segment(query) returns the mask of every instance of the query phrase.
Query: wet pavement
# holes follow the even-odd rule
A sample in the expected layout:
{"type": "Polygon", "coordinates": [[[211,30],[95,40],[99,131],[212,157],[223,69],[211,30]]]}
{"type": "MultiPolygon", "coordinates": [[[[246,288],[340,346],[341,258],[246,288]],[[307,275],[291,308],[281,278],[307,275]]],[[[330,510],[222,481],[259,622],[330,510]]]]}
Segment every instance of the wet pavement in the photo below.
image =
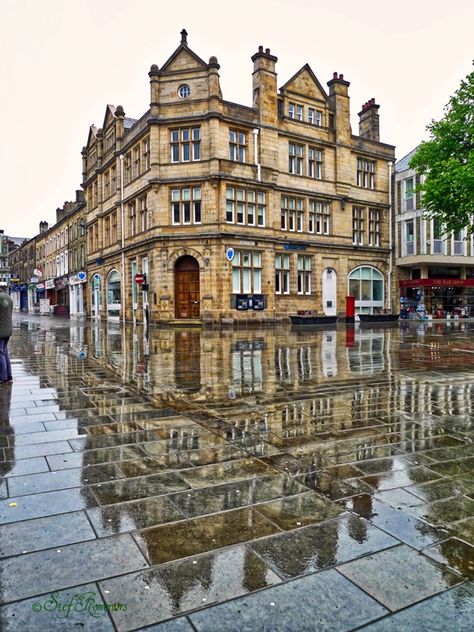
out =
{"type": "Polygon", "coordinates": [[[304,331],[285,328],[223,330],[126,328],[53,318],[17,315],[10,347],[15,383],[0,387],[0,630],[153,630],[164,632],[365,630],[469,630],[474,619],[474,431],[474,322],[404,323],[376,328],[361,325],[304,331]]]}

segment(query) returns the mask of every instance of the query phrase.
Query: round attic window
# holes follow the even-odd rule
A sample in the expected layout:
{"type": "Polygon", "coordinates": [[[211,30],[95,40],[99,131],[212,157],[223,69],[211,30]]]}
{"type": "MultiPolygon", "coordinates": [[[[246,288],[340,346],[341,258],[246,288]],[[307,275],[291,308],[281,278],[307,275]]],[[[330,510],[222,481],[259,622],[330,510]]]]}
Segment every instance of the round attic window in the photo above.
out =
{"type": "Polygon", "coordinates": [[[178,90],[178,94],[181,98],[185,98],[190,96],[191,92],[190,86],[187,84],[183,84],[179,86],[178,90]]]}

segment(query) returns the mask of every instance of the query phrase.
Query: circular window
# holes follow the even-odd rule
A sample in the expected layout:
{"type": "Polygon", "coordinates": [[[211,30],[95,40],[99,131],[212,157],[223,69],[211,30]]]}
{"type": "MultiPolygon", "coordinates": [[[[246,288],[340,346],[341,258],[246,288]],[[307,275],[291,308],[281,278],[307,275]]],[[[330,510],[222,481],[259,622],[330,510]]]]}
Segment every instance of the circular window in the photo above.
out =
{"type": "Polygon", "coordinates": [[[187,84],[182,84],[178,89],[178,93],[181,98],[185,98],[190,96],[191,92],[190,86],[187,84]]]}

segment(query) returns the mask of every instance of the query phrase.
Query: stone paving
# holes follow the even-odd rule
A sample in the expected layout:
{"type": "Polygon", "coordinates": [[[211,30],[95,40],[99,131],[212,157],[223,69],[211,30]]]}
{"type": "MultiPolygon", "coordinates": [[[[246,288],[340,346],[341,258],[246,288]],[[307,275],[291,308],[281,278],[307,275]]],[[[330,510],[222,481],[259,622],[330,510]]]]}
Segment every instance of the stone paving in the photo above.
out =
{"type": "Polygon", "coordinates": [[[15,383],[0,387],[0,629],[5,632],[31,630],[153,630],[164,632],[367,630],[471,630],[474,617],[474,478],[473,473],[474,323],[405,323],[377,328],[340,326],[316,331],[293,331],[288,327],[215,331],[184,329],[137,330],[57,319],[18,315],[10,345],[15,383]]]}

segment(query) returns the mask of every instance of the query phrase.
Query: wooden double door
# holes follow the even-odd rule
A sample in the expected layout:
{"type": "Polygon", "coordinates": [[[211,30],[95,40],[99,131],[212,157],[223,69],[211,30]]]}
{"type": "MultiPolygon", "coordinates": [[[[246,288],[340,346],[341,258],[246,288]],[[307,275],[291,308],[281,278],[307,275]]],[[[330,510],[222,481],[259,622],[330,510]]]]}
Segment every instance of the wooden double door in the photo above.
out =
{"type": "Polygon", "coordinates": [[[175,316],[179,319],[198,319],[200,316],[200,278],[199,265],[196,259],[190,256],[184,256],[177,261],[175,267],[175,316]]]}

